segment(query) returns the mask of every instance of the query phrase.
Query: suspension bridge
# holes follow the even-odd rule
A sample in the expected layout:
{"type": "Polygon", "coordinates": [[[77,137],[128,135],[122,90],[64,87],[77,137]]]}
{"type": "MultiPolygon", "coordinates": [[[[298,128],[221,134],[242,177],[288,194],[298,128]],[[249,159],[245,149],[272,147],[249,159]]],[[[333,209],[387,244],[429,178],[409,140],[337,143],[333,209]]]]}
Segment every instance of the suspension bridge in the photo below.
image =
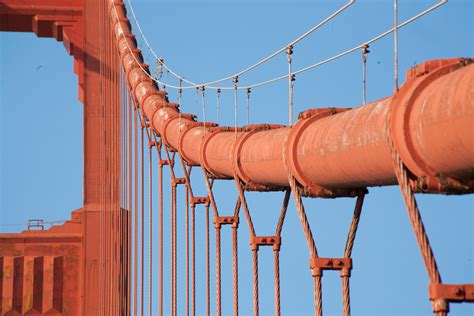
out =
{"type": "MultiPolygon", "coordinates": [[[[74,60],[74,72],[77,76],[79,100],[83,103],[84,163],[84,205],[64,221],[31,220],[24,232],[0,234],[0,315],[131,315],[262,314],[261,300],[272,301],[272,314],[279,315],[293,308],[282,306],[285,277],[280,278],[280,263],[285,256],[285,220],[292,211],[296,214],[306,251],[307,279],[311,284],[312,310],[315,315],[324,315],[324,295],[339,295],[342,315],[351,315],[351,275],[358,273],[358,260],[352,260],[359,223],[372,187],[399,186],[414,237],[429,280],[425,285],[427,302],[435,316],[447,315],[453,304],[474,303],[474,285],[471,280],[455,284],[443,281],[444,272],[440,270],[416,199],[420,194],[467,195],[473,192],[474,145],[473,140],[474,106],[474,59],[465,57],[424,61],[407,70],[406,81],[398,83],[398,32],[406,26],[450,4],[443,0],[403,21],[398,18],[398,1],[393,0],[393,27],[325,60],[297,69],[294,64],[294,51],[298,44],[357,4],[354,0],[348,1],[298,37],[252,65],[222,78],[201,82],[180,74],[157,52],[147,37],[130,1],[114,0],[0,0],[0,32],[28,32],[60,41],[74,60]],[[294,86],[300,75],[351,54],[360,54],[362,62],[362,105],[352,108],[309,108],[296,115],[294,109],[294,86]],[[345,245],[331,258],[321,251],[308,205],[311,199],[334,202],[343,199],[352,201],[349,228],[338,226],[332,230],[345,236],[345,245]],[[388,37],[393,38],[394,94],[375,101],[367,101],[367,59],[374,43],[388,37]],[[288,124],[250,124],[251,97],[255,90],[279,81],[286,82],[288,124]],[[248,85],[241,78],[281,55],[285,58],[285,72],[248,85]],[[249,200],[252,196],[264,201],[278,194],[279,207],[265,210],[266,230],[254,223],[258,212],[249,200]],[[323,275],[340,275],[340,293],[323,292],[323,275]],[[219,111],[222,106],[233,106],[233,125],[220,126],[219,111]],[[210,93],[216,98],[216,122],[207,121],[206,116],[210,93]],[[186,92],[195,96],[195,113],[184,113],[186,92]],[[272,271],[272,288],[262,291],[261,273],[272,271]],[[235,197],[232,201],[222,195],[221,185],[226,185],[235,197]],[[267,249],[272,253],[272,260],[260,260],[267,249]],[[246,126],[239,125],[239,114],[245,116],[246,126]],[[223,94],[230,95],[231,104],[224,104],[223,94]],[[251,285],[251,291],[242,291],[244,282],[251,285]],[[144,63],[147,53],[155,66],[144,63]],[[250,242],[244,247],[240,242],[243,237],[250,242]]],[[[380,289],[390,286],[381,281],[380,289]]]]}

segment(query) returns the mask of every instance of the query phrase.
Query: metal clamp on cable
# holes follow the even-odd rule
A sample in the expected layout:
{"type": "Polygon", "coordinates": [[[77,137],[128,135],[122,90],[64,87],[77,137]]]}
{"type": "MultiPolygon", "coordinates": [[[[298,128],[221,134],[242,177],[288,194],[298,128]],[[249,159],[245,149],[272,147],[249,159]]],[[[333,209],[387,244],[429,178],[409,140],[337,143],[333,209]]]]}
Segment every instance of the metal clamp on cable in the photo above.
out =
{"type": "Polygon", "coordinates": [[[326,258],[314,257],[310,259],[310,267],[313,276],[322,276],[322,270],[340,270],[341,277],[346,276],[350,276],[350,272],[352,269],[352,258],[326,258]]]}
{"type": "Polygon", "coordinates": [[[191,197],[190,202],[191,205],[194,206],[197,204],[200,204],[209,205],[209,198],[207,197],[191,197]]]}
{"type": "Polygon", "coordinates": [[[259,246],[273,246],[273,250],[278,251],[280,250],[281,242],[281,237],[279,236],[251,236],[250,239],[250,243],[252,251],[257,250],[258,252],[259,246]]]}
{"type": "Polygon", "coordinates": [[[474,284],[439,284],[431,283],[429,286],[429,296],[430,300],[444,299],[445,300],[459,302],[474,302],[474,284]]]}
{"type": "Polygon", "coordinates": [[[171,181],[174,187],[175,186],[179,184],[185,184],[186,182],[186,178],[173,178],[171,181]]]}
{"type": "Polygon", "coordinates": [[[239,217],[237,216],[217,216],[213,218],[214,227],[217,228],[221,228],[222,225],[232,225],[233,228],[237,228],[239,223],[239,217]]]}

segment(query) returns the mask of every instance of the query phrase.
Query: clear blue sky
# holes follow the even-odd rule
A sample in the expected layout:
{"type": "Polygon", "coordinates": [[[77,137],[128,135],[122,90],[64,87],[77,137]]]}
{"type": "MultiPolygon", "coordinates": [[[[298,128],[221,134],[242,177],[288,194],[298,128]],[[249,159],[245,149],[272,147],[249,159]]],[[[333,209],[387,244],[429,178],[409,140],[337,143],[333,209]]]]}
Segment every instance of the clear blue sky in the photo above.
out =
{"type": "MultiPolygon", "coordinates": [[[[0,33],[0,232],[20,231],[24,227],[7,225],[25,223],[30,218],[67,219],[71,211],[82,206],[82,106],[77,100],[77,80],[73,72],[72,58],[66,54],[62,44],[50,39],[38,39],[32,34],[0,33]]],[[[342,5],[343,1],[203,1],[134,1],[137,14],[152,45],[176,71],[195,81],[207,81],[230,74],[251,64],[295,38],[342,5]]],[[[371,188],[366,201],[353,254],[354,268],[351,283],[353,315],[431,315],[431,307],[427,297],[428,280],[398,187],[371,188]]],[[[472,196],[450,197],[427,195],[418,197],[422,213],[445,283],[474,283],[474,209],[472,196]]],[[[468,0],[450,0],[446,5],[400,31],[400,69],[402,82],[405,70],[417,63],[430,59],[474,56],[473,31],[474,3],[468,0]]],[[[392,27],[392,4],[390,0],[359,0],[356,4],[322,29],[295,47],[294,60],[295,69],[317,62],[350,48],[392,27]]],[[[298,77],[295,83],[295,112],[316,107],[346,107],[361,105],[361,56],[358,52],[298,77]]],[[[292,202],[284,228],[281,256],[282,314],[287,315],[308,315],[313,313],[313,287],[308,265],[309,255],[292,202]]],[[[305,201],[321,257],[341,257],[354,203],[351,199],[331,200],[311,199],[305,201]]],[[[368,99],[375,100],[390,94],[393,88],[392,40],[390,36],[371,46],[368,62],[368,99]]],[[[287,123],[287,87],[284,81],[251,92],[251,123],[287,123]]],[[[273,234],[282,194],[253,194],[248,195],[258,235],[273,234]]],[[[242,315],[250,315],[252,307],[251,257],[246,223],[242,222],[240,232],[240,309],[242,315]]],[[[261,315],[273,315],[273,255],[269,249],[262,249],[260,258],[261,315]]],[[[338,273],[327,272],[323,282],[325,315],[341,315],[341,287],[338,273]]],[[[231,235],[225,227],[223,231],[223,277],[223,303],[225,316],[231,314],[231,235]]],[[[250,75],[241,78],[242,83],[257,82],[286,72],[286,57],[283,55],[250,75]]],[[[231,182],[216,186],[222,214],[230,214],[237,193],[231,182]]],[[[400,20],[404,20],[432,5],[435,1],[399,0],[400,20]]],[[[204,256],[198,258],[198,314],[204,313],[204,256]]],[[[223,94],[221,123],[233,125],[232,95],[223,94]]],[[[184,231],[180,230],[180,281],[181,309],[184,303],[184,231]]],[[[198,209],[198,253],[204,253],[203,211],[198,209]]],[[[451,304],[452,315],[474,315],[474,305],[451,304]]],[[[184,112],[195,112],[194,91],[184,94],[184,112]]],[[[206,99],[207,120],[215,120],[215,94],[206,99]]],[[[202,180],[197,176],[193,181],[199,194],[204,194],[202,180]]],[[[245,115],[242,101],[239,124],[243,124],[245,115]]],[[[182,204],[178,221],[185,224],[182,204]]],[[[166,291],[169,283],[165,278],[166,291]]]]}

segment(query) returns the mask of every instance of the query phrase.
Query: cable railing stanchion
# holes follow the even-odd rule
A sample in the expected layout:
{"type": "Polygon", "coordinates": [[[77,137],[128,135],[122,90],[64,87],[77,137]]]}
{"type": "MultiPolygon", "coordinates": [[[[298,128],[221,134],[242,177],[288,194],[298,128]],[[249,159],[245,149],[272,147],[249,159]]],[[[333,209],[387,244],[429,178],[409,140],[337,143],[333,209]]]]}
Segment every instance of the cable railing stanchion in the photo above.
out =
{"type": "Polygon", "coordinates": [[[237,138],[237,120],[238,102],[238,76],[236,76],[233,78],[234,90],[234,126],[235,138],[237,138]]]}
{"type": "Polygon", "coordinates": [[[251,124],[250,123],[250,100],[251,88],[247,88],[246,90],[247,104],[246,103],[247,107],[247,125],[251,124]]]}
{"type": "Polygon", "coordinates": [[[217,97],[216,114],[216,121],[218,125],[219,123],[220,106],[220,101],[221,89],[217,89],[216,91],[217,97]]]}
{"type": "Polygon", "coordinates": [[[294,78],[292,72],[292,64],[293,46],[289,45],[286,50],[288,65],[288,77],[289,97],[289,126],[291,127],[293,124],[293,84],[294,78]]]}
{"type": "Polygon", "coordinates": [[[363,99],[363,104],[366,104],[367,102],[366,83],[366,70],[367,54],[370,53],[369,49],[369,45],[365,45],[362,47],[362,51],[363,73],[362,77],[363,99]]]}

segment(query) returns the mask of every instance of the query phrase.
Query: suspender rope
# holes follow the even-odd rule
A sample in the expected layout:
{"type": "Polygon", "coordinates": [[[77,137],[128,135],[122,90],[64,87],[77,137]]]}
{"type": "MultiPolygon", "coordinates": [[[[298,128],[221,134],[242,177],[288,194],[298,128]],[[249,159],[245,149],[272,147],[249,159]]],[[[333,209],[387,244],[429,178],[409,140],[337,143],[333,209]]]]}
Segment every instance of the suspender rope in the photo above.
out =
{"type": "Polygon", "coordinates": [[[294,76],[292,73],[292,63],[293,45],[288,45],[286,53],[287,53],[288,67],[288,76],[289,96],[289,126],[291,127],[293,124],[293,86],[294,76]]]}
{"type": "MultiPolygon", "coordinates": [[[[275,315],[280,316],[280,279],[279,258],[280,244],[274,244],[273,248],[274,252],[274,276],[275,298],[275,315]]],[[[287,190],[285,193],[283,204],[280,214],[276,230],[276,236],[279,240],[281,237],[281,233],[283,226],[288,206],[291,191],[287,190]]]]}
{"type": "Polygon", "coordinates": [[[198,118],[199,110],[199,106],[198,102],[199,98],[199,87],[196,87],[195,103],[196,109],[196,119],[198,118]]]}
{"type": "Polygon", "coordinates": [[[135,316],[138,314],[138,115],[136,106],[134,104],[134,168],[134,189],[135,193],[134,219],[134,310],[135,316]]]}
{"type": "Polygon", "coordinates": [[[216,91],[217,97],[216,116],[216,121],[218,125],[219,123],[220,106],[220,101],[221,89],[217,89],[216,91]]]}
{"type": "MultiPolygon", "coordinates": [[[[297,214],[300,220],[305,237],[307,242],[311,257],[317,257],[318,255],[317,250],[309,223],[306,214],[302,200],[301,189],[297,186],[295,178],[289,173],[289,182],[293,195],[296,207],[297,214]]],[[[314,307],[316,316],[322,316],[322,306],[321,283],[321,275],[319,275],[312,273],[314,282],[314,307]]]]}
{"type": "Polygon", "coordinates": [[[152,157],[152,148],[156,143],[149,141],[149,277],[148,275],[149,281],[149,315],[152,316],[152,310],[153,304],[152,300],[153,274],[153,205],[152,201],[153,189],[152,191],[153,183],[153,175],[152,168],[153,164],[152,157]]]}
{"type": "Polygon", "coordinates": [[[203,130],[205,130],[206,126],[206,121],[205,104],[205,86],[203,86],[201,87],[202,97],[202,110],[203,118],[202,116],[203,126],[203,130]]]}
{"type": "Polygon", "coordinates": [[[191,305],[192,315],[195,316],[196,312],[196,296],[195,292],[196,288],[196,283],[195,256],[195,204],[191,205],[191,225],[192,229],[191,244],[192,252],[191,257],[192,255],[191,261],[192,261],[191,265],[192,267],[192,294],[191,305]]]}
{"type": "Polygon", "coordinates": [[[188,316],[189,314],[189,298],[190,300],[189,293],[189,190],[188,186],[186,186],[185,191],[185,195],[186,195],[185,199],[186,203],[185,214],[185,227],[186,233],[185,231],[186,255],[186,259],[185,257],[186,263],[186,315],[188,316]]]}
{"type": "Polygon", "coordinates": [[[363,104],[366,104],[367,102],[366,83],[366,67],[367,57],[368,53],[370,53],[369,49],[369,45],[365,45],[362,49],[362,53],[363,71],[363,76],[362,80],[363,88],[363,104]]]}
{"type": "MultiPolygon", "coordinates": [[[[351,257],[353,246],[355,239],[361,213],[365,195],[360,193],[357,198],[353,216],[350,227],[345,247],[344,258],[350,259],[351,257]]],[[[350,292],[349,279],[352,271],[348,268],[343,268],[340,272],[342,282],[343,300],[343,315],[350,315],[350,292]]]]}
{"type": "MultiPolygon", "coordinates": [[[[181,88],[182,86],[182,79],[180,78],[179,80],[179,84],[180,88],[178,90],[178,105],[181,111],[182,101],[182,93],[183,89],[181,88]]],[[[180,111],[178,115],[179,115],[178,119],[179,123],[180,126],[181,124],[182,112],[180,111]]]]}
{"type": "MultiPolygon", "coordinates": [[[[129,197],[128,205],[129,213],[129,220],[128,224],[129,230],[129,239],[128,237],[129,243],[128,248],[130,252],[130,255],[128,259],[129,263],[129,268],[128,266],[129,271],[128,275],[131,275],[132,263],[131,259],[132,255],[132,219],[133,197],[134,197],[133,192],[133,168],[132,166],[133,162],[132,155],[133,137],[132,106],[131,97],[129,94],[128,99],[128,137],[129,141],[128,146],[128,171],[129,181],[128,185],[129,197]]],[[[132,294],[131,288],[132,284],[129,284],[129,294],[132,294]]]]}
{"type": "Polygon", "coordinates": [[[347,239],[343,258],[321,258],[319,257],[312,233],[306,214],[302,200],[302,189],[297,183],[295,178],[289,173],[289,183],[294,197],[296,208],[308,245],[311,256],[310,265],[314,282],[314,290],[315,316],[322,316],[322,296],[321,279],[323,274],[323,270],[340,270],[340,274],[342,282],[343,296],[343,315],[348,316],[350,315],[349,279],[352,266],[351,254],[357,230],[366,190],[361,190],[357,196],[355,208],[352,220],[347,239]]]}
{"type": "Polygon", "coordinates": [[[213,211],[214,218],[213,222],[216,230],[216,314],[220,316],[221,310],[221,254],[220,233],[222,225],[229,224],[232,226],[232,238],[233,260],[233,307],[234,315],[238,315],[238,281],[237,240],[237,231],[239,222],[238,218],[241,204],[239,198],[237,200],[233,216],[221,217],[219,214],[217,206],[212,189],[214,179],[210,180],[207,171],[202,168],[203,177],[205,181],[209,201],[213,211]]]}
{"type": "MultiPolygon", "coordinates": [[[[430,285],[438,285],[443,283],[438,268],[437,263],[426,232],[417,203],[414,193],[411,187],[407,169],[397,151],[393,142],[390,129],[391,123],[391,114],[394,111],[390,111],[388,116],[386,125],[388,128],[388,134],[389,141],[395,173],[408,213],[411,224],[421,252],[430,281],[430,285]]],[[[432,300],[432,309],[435,315],[440,316],[445,316],[449,309],[449,302],[444,298],[437,298],[432,300]]]]}
{"type": "Polygon", "coordinates": [[[141,181],[141,258],[140,262],[141,266],[140,289],[140,297],[141,315],[144,315],[144,282],[145,284],[144,275],[144,246],[145,248],[144,241],[144,237],[145,205],[144,206],[145,199],[145,192],[144,187],[145,185],[144,180],[145,176],[144,171],[144,129],[145,127],[142,122],[141,129],[141,162],[140,167],[141,173],[140,177],[141,181]]]}
{"type": "MultiPolygon", "coordinates": [[[[158,146],[157,142],[157,148],[159,160],[159,178],[158,182],[159,186],[159,306],[158,311],[160,316],[164,315],[163,314],[163,162],[161,158],[161,142],[158,146]]],[[[156,143],[156,137],[154,134],[155,141],[156,143]]]]}
{"type": "Polygon", "coordinates": [[[205,207],[206,225],[206,299],[207,315],[209,316],[210,314],[210,251],[209,230],[209,207],[208,203],[205,207]]]}
{"type": "Polygon", "coordinates": [[[251,89],[250,87],[246,89],[247,103],[247,125],[251,124],[250,123],[250,97],[251,89]]]}
{"type": "Polygon", "coordinates": [[[233,79],[234,91],[234,124],[235,138],[237,138],[237,118],[238,100],[238,76],[235,76],[233,79]]]}
{"type": "Polygon", "coordinates": [[[274,266],[275,306],[275,315],[280,316],[280,291],[279,268],[279,254],[281,242],[281,233],[288,205],[290,193],[290,190],[286,190],[285,195],[276,230],[275,236],[256,236],[254,227],[245,196],[244,189],[240,180],[237,175],[234,175],[234,179],[239,193],[239,199],[242,205],[247,222],[250,234],[250,240],[253,259],[253,293],[254,315],[259,316],[259,292],[258,279],[259,275],[258,270],[258,254],[259,246],[272,246],[274,253],[274,266]]]}

